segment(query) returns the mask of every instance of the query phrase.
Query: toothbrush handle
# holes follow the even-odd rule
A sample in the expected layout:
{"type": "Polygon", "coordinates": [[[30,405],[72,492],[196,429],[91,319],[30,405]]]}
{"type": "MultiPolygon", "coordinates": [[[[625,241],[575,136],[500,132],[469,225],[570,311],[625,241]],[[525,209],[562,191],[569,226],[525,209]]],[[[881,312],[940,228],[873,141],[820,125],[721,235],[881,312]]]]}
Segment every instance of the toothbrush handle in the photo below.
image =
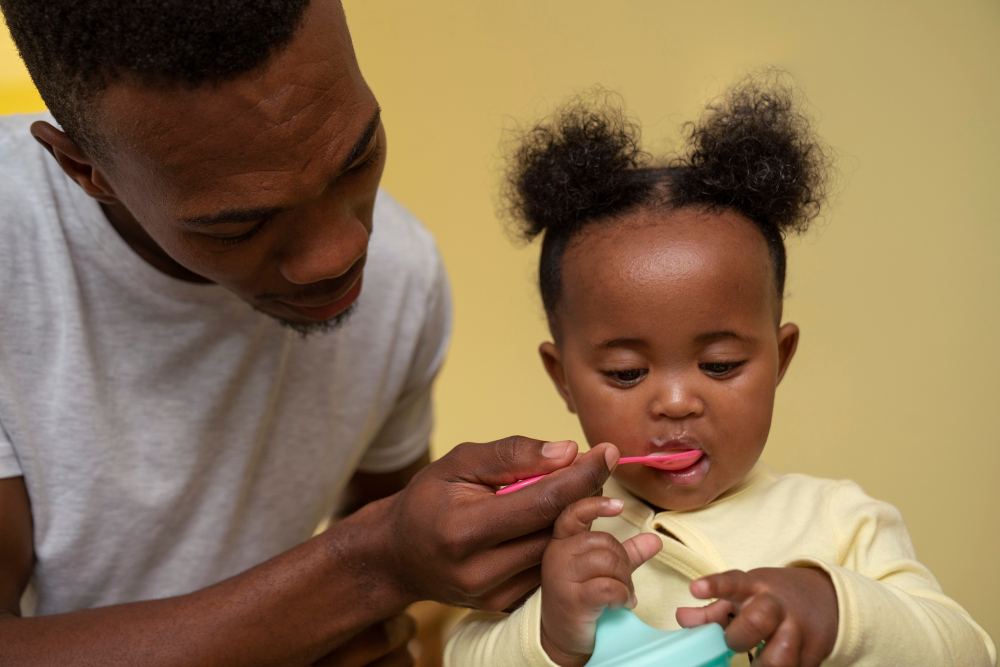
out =
{"type": "Polygon", "coordinates": [[[530,485],[544,478],[547,475],[541,475],[518,481],[502,488],[496,492],[496,495],[504,495],[513,492],[530,485]]]}
{"type": "MultiPolygon", "coordinates": [[[[545,477],[546,475],[537,476],[517,481],[509,485],[502,488],[496,492],[496,495],[505,495],[521,489],[534,483],[545,477]]],[[[625,457],[618,460],[619,464],[628,463],[642,462],[648,457],[625,457]]]]}

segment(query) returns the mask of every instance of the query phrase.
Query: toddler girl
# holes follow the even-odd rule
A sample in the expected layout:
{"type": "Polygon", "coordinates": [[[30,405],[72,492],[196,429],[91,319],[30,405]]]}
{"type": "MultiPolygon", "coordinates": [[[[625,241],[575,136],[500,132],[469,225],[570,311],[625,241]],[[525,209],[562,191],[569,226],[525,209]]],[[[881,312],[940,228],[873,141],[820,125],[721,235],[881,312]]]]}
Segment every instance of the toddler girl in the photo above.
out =
{"type": "Polygon", "coordinates": [[[617,467],[601,498],[584,499],[561,515],[542,561],[542,587],[512,615],[474,613],[454,632],[445,656],[450,665],[584,665],[593,651],[596,620],[606,607],[628,606],[648,624],[667,630],[713,622],[724,625],[729,646],[740,653],[732,664],[791,665],[939,666],[986,667],[996,664],[996,648],[988,636],[959,605],[944,595],[930,572],[917,561],[903,521],[896,508],[867,496],[855,483],[776,473],[759,462],[770,427],[775,391],[795,353],[799,327],[782,321],[786,234],[804,231],[817,214],[823,197],[828,155],[797,108],[792,90],[768,76],[752,77],[734,87],[690,129],[687,153],[671,162],[655,166],[638,146],[638,130],[612,105],[577,102],[526,134],[513,160],[508,195],[526,238],[542,237],[540,288],[553,340],[540,346],[543,363],[569,410],[578,415],[589,444],[613,442],[625,457],[696,450],[699,458],[687,468],[670,472],[635,464],[617,467]],[[765,647],[755,659],[749,651],[763,641],[765,647]]]}

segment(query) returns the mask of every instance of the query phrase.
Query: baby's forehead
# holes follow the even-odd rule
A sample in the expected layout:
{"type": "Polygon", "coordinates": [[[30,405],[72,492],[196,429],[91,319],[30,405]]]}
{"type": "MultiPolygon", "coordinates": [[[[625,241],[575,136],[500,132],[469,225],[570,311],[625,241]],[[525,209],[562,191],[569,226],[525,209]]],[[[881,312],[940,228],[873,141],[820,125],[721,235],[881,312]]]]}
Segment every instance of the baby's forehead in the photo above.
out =
{"type": "Polygon", "coordinates": [[[578,299],[590,301],[599,298],[623,301],[647,298],[651,295],[684,296],[694,307],[699,301],[706,306],[731,307],[733,302],[767,304],[776,298],[774,268],[764,236],[750,220],[736,212],[685,209],[644,210],[590,226],[574,239],[564,254],[562,269],[563,294],[571,308],[578,299]]]}

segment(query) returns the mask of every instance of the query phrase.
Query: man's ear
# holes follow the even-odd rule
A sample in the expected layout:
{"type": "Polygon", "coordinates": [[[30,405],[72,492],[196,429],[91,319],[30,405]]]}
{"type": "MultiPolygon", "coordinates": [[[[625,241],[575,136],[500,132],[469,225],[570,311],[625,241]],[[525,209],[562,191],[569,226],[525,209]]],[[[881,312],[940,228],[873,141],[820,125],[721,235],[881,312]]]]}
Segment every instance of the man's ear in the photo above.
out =
{"type": "Polygon", "coordinates": [[[35,121],[30,128],[31,133],[36,140],[48,150],[66,174],[72,179],[91,197],[104,204],[118,204],[119,200],[103,172],[93,159],[81,150],[73,140],[64,132],[45,121],[35,121]]]}
{"type": "Polygon", "coordinates": [[[576,414],[575,407],[566,381],[564,369],[560,351],[554,343],[550,342],[543,342],[538,349],[546,370],[560,395],[566,403],[569,412],[576,414]]]}
{"type": "Polygon", "coordinates": [[[786,323],[778,330],[778,360],[779,364],[776,384],[780,383],[796,351],[800,332],[799,328],[793,323],[786,323]]]}

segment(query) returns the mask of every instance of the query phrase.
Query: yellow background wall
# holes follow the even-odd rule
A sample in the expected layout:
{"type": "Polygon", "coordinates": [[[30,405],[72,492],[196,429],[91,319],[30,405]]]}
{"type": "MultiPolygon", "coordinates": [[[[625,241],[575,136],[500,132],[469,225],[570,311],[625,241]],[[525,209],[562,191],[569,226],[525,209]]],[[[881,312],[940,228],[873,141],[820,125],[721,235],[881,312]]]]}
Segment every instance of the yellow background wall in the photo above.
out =
{"type": "MultiPolygon", "coordinates": [[[[512,0],[502,2],[346,0],[347,13],[363,70],[383,106],[390,144],[385,186],[435,231],[453,282],[456,316],[453,347],[438,387],[437,453],[462,440],[487,440],[514,433],[549,439],[583,436],[550,387],[534,349],[547,334],[533,282],[537,250],[512,247],[493,215],[501,128],[550,110],[566,95],[598,83],[620,91],[645,125],[647,147],[664,152],[674,145],[679,124],[697,114],[704,101],[745,70],[770,63],[790,71],[818,112],[820,133],[840,152],[843,182],[823,224],[800,241],[791,241],[786,316],[804,330],[798,355],[780,390],[766,460],[780,469],[857,480],[869,493],[901,507],[922,561],[995,638],[1000,638],[1000,284],[1000,216],[995,199],[1000,176],[1000,6],[992,0],[835,3],[512,0]]],[[[0,112],[41,108],[8,41],[0,45],[0,112]]]]}

